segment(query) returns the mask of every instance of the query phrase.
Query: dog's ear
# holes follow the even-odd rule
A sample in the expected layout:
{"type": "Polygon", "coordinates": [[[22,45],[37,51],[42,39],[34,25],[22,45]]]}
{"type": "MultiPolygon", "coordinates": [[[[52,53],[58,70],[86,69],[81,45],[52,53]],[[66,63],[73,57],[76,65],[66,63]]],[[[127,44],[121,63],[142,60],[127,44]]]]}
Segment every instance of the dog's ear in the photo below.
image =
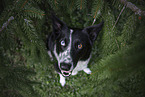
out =
{"type": "Polygon", "coordinates": [[[63,22],[53,14],[51,15],[52,21],[53,26],[52,24],[53,28],[53,31],[56,37],[60,35],[61,31],[67,28],[66,24],[63,22]]]}
{"type": "Polygon", "coordinates": [[[93,43],[96,39],[103,26],[104,22],[102,20],[102,22],[96,25],[87,27],[86,28],[85,27],[83,31],[89,35],[90,39],[92,42],[93,43]]]}

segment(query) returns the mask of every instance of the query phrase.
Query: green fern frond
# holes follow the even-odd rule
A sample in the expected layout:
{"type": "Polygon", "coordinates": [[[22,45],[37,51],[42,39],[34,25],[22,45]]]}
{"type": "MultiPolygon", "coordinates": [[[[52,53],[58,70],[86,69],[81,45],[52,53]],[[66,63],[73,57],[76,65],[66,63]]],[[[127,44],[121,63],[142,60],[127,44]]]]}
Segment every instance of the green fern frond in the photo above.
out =
{"type": "Polygon", "coordinates": [[[23,14],[32,18],[42,19],[44,16],[45,15],[43,11],[34,7],[30,6],[25,6],[24,11],[24,13],[23,14]]]}
{"type": "Polygon", "coordinates": [[[100,54],[104,56],[100,56],[103,57],[109,54],[115,53],[115,50],[116,52],[119,48],[120,50],[120,44],[117,39],[116,37],[117,29],[115,28],[113,29],[114,24],[115,26],[115,18],[112,11],[111,10],[109,6],[108,6],[105,8],[106,12],[105,10],[105,15],[103,15],[104,17],[102,18],[105,18],[104,29],[103,27],[104,32],[102,36],[102,40],[103,39],[100,44],[99,46],[99,50],[103,53],[100,54]]]}
{"type": "Polygon", "coordinates": [[[101,14],[102,9],[103,11],[104,5],[104,1],[102,0],[94,0],[92,4],[94,4],[92,6],[92,10],[93,18],[94,18],[98,19],[101,14]]]}
{"type": "Polygon", "coordinates": [[[87,1],[85,0],[78,0],[75,2],[75,6],[76,4],[77,9],[82,10],[86,8],[86,5],[87,1]]]}

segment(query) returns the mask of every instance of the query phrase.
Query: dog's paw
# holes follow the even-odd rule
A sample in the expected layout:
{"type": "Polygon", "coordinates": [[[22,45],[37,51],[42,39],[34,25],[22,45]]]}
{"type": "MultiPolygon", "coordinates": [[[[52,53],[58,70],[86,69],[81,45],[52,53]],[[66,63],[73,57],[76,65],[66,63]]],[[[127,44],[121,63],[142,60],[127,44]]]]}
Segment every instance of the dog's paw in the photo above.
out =
{"type": "Polygon", "coordinates": [[[91,70],[89,68],[84,68],[86,69],[82,70],[88,74],[91,74],[91,70]]]}
{"type": "Polygon", "coordinates": [[[66,82],[65,81],[65,77],[64,77],[60,74],[59,73],[60,77],[60,83],[62,86],[63,88],[66,82]]]}
{"type": "Polygon", "coordinates": [[[78,72],[79,71],[74,71],[73,70],[72,75],[76,75],[78,72]]]}

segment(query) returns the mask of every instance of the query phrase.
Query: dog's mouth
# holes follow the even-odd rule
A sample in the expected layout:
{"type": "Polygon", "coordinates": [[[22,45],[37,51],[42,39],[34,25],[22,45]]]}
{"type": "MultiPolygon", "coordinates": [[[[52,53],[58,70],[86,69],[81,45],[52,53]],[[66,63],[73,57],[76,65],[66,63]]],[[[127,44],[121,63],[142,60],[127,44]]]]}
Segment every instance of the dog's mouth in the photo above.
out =
{"type": "Polygon", "coordinates": [[[61,71],[63,76],[66,77],[67,77],[71,75],[71,71],[62,71],[64,70],[61,71]]]}

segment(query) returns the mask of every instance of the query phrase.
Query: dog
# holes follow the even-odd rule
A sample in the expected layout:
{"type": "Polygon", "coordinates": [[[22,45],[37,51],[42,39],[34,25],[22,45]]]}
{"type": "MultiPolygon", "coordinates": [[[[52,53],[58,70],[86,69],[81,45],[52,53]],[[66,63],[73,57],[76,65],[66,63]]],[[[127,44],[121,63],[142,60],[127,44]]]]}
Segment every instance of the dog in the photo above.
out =
{"type": "Polygon", "coordinates": [[[96,25],[87,27],[83,29],[77,28],[71,28],[67,26],[65,22],[62,21],[54,15],[52,17],[52,25],[53,31],[47,38],[47,44],[48,54],[52,61],[55,57],[57,61],[54,65],[56,72],[59,74],[60,78],[60,83],[63,87],[65,84],[65,77],[67,77],[71,75],[76,75],[78,72],[79,71],[83,70],[85,73],[90,74],[91,74],[91,71],[87,66],[91,58],[91,55],[92,47],[98,35],[102,28],[104,22],[102,22],[96,25]]]}

